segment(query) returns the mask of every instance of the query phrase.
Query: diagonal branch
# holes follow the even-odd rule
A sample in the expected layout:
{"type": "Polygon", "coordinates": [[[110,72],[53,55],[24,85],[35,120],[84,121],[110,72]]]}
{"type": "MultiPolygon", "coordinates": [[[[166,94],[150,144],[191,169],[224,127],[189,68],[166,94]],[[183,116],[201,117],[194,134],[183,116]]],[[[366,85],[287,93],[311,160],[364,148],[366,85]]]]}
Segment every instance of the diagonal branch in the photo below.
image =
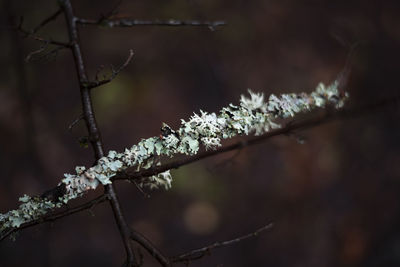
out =
{"type": "Polygon", "coordinates": [[[25,60],[26,62],[37,61],[42,59],[49,60],[57,57],[59,51],[66,48],[66,47],[60,46],[56,46],[56,47],[51,49],[48,51],[46,51],[47,47],[48,47],[48,43],[43,43],[40,48],[29,53],[25,58],[25,60]]]}
{"type": "Polygon", "coordinates": [[[67,48],[71,48],[71,44],[69,43],[58,41],[57,41],[50,39],[46,39],[40,36],[38,36],[34,34],[35,32],[34,30],[30,31],[26,30],[22,27],[23,22],[23,18],[22,17],[18,25],[13,27],[14,28],[18,31],[22,33],[23,33],[24,37],[28,37],[40,42],[47,44],[50,44],[59,46],[67,48]]]}
{"type": "Polygon", "coordinates": [[[93,81],[88,83],[86,86],[88,89],[92,89],[98,87],[99,87],[110,82],[123,70],[124,70],[131,61],[133,57],[134,53],[133,50],[129,50],[129,55],[125,62],[117,69],[112,68],[112,72],[110,77],[105,79],[93,81]]]}
{"type": "Polygon", "coordinates": [[[118,13],[118,12],[117,8],[118,9],[122,2],[122,0],[120,0],[111,8],[112,9],[105,14],[102,14],[99,20],[105,20],[110,18],[118,13]]]}
{"type": "MultiPolygon", "coordinates": [[[[298,130],[316,127],[334,120],[351,118],[368,115],[382,109],[393,107],[400,104],[400,96],[395,96],[397,97],[387,98],[375,103],[363,105],[358,107],[343,110],[333,113],[325,113],[318,116],[300,121],[294,121],[288,124],[283,128],[275,130],[263,135],[240,141],[234,144],[216,149],[218,150],[209,151],[187,158],[175,161],[156,167],[150,169],[137,172],[131,172],[127,171],[123,173],[119,173],[113,180],[131,180],[135,181],[141,178],[151,176],[171,169],[175,169],[188,164],[216,155],[237,149],[256,144],[262,143],[275,136],[282,135],[288,135],[298,130]]],[[[41,197],[48,199],[52,201],[57,200],[63,189],[56,187],[45,192],[41,197]]],[[[42,218],[32,221],[21,226],[23,228],[27,228],[45,222],[42,218]]],[[[84,208],[91,202],[88,202],[74,208],[77,209],[84,208]]],[[[16,229],[11,231],[14,232],[20,229],[16,229]]],[[[4,232],[1,236],[3,240],[4,232]]],[[[69,215],[68,212],[65,216],[69,215]]]]}
{"type": "Polygon", "coordinates": [[[197,260],[205,256],[210,254],[211,250],[218,248],[220,248],[234,244],[250,238],[258,236],[261,233],[272,228],[273,227],[273,223],[269,223],[253,232],[240,237],[239,237],[229,240],[221,242],[216,242],[210,245],[197,249],[184,253],[178,256],[172,257],[171,260],[173,262],[189,262],[195,260],[197,260]]]}
{"type": "Polygon", "coordinates": [[[155,258],[160,264],[162,266],[170,266],[170,262],[168,258],[164,256],[160,250],[154,246],[154,244],[144,236],[140,233],[132,229],[131,228],[131,233],[130,235],[132,240],[136,241],[138,243],[147,250],[149,254],[155,258]]]}
{"type": "Polygon", "coordinates": [[[70,48],[72,44],[64,42],[60,41],[56,41],[51,39],[46,39],[40,36],[35,35],[30,33],[29,32],[22,29],[17,29],[21,32],[25,34],[25,36],[31,38],[35,40],[43,43],[50,44],[67,48],[70,48]]]}
{"type": "Polygon", "coordinates": [[[192,26],[209,27],[210,29],[214,29],[219,26],[227,25],[225,21],[209,21],[187,20],[178,20],[174,19],[164,20],[148,20],[126,19],[105,19],[95,20],[79,18],[75,18],[77,19],[77,23],[85,25],[98,25],[107,27],[111,28],[116,27],[123,27],[146,26],[170,26],[174,27],[181,26],[192,26]]]}
{"type": "Polygon", "coordinates": [[[49,23],[57,18],[62,12],[61,8],[59,8],[56,12],[51,15],[43,20],[41,23],[31,30],[32,35],[33,34],[35,33],[43,27],[49,23]]]}
{"type": "Polygon", "coordinates": [[[159,166],[155,166],[151,168],[138,171],[134,168],[130,168],[114,177],[113,180],[130,180],[134,181],[145,177],[149,177],[172,169],[176,169],[182,166],[210,157],[245,147],[261,143],[273,137],[281,135],[289,135],[298,130],[312,128],[335,120],[352,118],[367,115],[373,113],[378,110],[395,106],[400,104],[400,96],[396,96],[384,99],[375,103],[362,105],[362,106],[345,109],[334,112],[325,112],[321,113],[316,116],[302,120],[298,120],[292,121],[282,128],[276,129],[259,136],[243,139],[233,144],[208,151],[192,156],[170,162],[159,166]]]}

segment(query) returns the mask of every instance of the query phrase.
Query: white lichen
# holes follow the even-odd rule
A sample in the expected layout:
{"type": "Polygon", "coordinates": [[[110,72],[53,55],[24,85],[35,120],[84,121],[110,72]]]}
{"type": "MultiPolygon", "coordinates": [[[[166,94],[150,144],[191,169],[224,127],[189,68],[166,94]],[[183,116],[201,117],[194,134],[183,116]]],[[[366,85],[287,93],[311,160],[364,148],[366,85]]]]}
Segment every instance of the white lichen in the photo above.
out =
{"type": "MultiPolygon", "coordinates": [[[[168,125],[163,124],[160,136],[143,139],[136,145],[126,149],[122,154],[115,151],[109,151],[108,155],[101,158],[96,165],[88,169],[82,166],[76,167],[75,174],[66,174],[59,185],[64,184],[66,189],[64,195],[54,202],[38,197],[31,197],[24,195],[20,200],[21,204],[18,209],[0,215],[0,230],[10,228],[17,228],[22,224],[39,218],[49,211],[66,203],[90,190],[97,188],[99,184],[107,185],[112,183],[112,177],[130,167],[135,167],[138,171],[159,165],[159,156],[167,156],[171,157],[177,154],[195,155],[199,150],[201,145],[206,149],[214,149],[221,146],[221,140],[240,135],[247,135],[252,134],[259,135],[280,127],[276,120],[292,117],[301,112],[306,112],[316,108],[323,108],[330,105],[336,108],[341,108],[347,98],[347,94],[341,95],[337,89],[339,83],[335,82],[328,87],[321,83],[317,86],[316,90],[310,94],[303,93],[297,94],[283,94],[279,97],[272,94],[266,102],[262,93],[254,93],[249,90],[249,96],[242,95],[238,106],[231,104],[227,107],[222,108],[219,114],[201,111],[192,115],[188,121],[182,120],[180,129],[172,130],[168,125]]],[[[138,185],[152,189],[163,188],[168,190],[171,186],[172,178],[169,170],[156,175],[139,180],[138,185]]]]}
{"type": "Polygon", "coordinates": [[[39,218],[47,213],[48,211],[62,206],[62,203],[54,203],[50,201],[36,197],[32,197],[25,195],[19,198],[21,204],[18,209],[10,211],[4,214],[0,214],[1,230],[9,228],[18,228],[22,224],[39,218]]]}

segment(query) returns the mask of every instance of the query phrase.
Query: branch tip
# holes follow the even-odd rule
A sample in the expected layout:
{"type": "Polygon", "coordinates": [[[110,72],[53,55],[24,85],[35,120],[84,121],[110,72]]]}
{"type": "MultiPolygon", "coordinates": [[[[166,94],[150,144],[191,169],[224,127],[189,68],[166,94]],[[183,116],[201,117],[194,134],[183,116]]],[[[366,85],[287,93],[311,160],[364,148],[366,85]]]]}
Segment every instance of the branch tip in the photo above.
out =
{"type": "Polygon", "coordinates": [[[177,256],[171,258],[171,262],[189,262],[195,260],[197,260],[207,255],[210,255],[212,250],[214,249],[223,247],[238,243],[249,238],[258,236],[261,233],[273,227],[273,223],[270,223],[250,233],[230,240],[219,242],[217,241],[210,245],[197,249],[195,249],[177,256]]]}

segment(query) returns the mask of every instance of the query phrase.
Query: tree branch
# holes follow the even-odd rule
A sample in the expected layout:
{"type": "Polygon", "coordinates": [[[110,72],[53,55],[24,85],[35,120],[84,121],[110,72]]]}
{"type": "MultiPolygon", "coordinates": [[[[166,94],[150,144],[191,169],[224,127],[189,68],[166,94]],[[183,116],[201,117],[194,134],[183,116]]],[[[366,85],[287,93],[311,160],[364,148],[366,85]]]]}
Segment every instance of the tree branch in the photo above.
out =
{"type": "Polygon", "coordinates": [[[55,58],[60,50],[67,48],[62,46],[57,46],[49,51],[45,53],[43,53],[46,49],[48,47],[48,43],[43,43],[40,48],[31,52],[25,57],[25,61],[28,62],[35,60],[35,61],[39,60],[43,58],[47,59],[51,59],[52,55],[55,58]]]}
{"type": "MultiPolygon", "coordinates": [[[[119,174],[113,178],[114,181],[119,180],[131,180],[134,182],[141,178],[158,174],[171,169],[175,169],[188,164],[216,155],[263,142],[275,136],[282,135],[287,135],[301,129],[311,128],[334,120],[351,118],[371,114],[378,110],[395,106],[400,104],[400,96],[384,99],[375,103],[349,109],[345,109],[334,113],[323,113],[318,116],[300,121],[294,121],[288,124],[283,128],[275,130],[263,135],[240,141],[231,145],[219,148],[215,150],[207,151],[192,157],[176,160],[166,164],[146,170],[138,171],[127,171],[119,174]]],[[[41,196],[41,198],[45,198],[51,201],[55,201],[64,194],[63,189],[58,186],[45,192],[41,196]]],[[[25,228],[44,222],[42,218],[28,223],[20,227],[25,228]]],[[[76,209],[82,208],[89,203],[85,203],[80,206],[77,206],[76,209]]],[[[18,230],[16,228],[13,232],[18,230]]]]}
{"type": "Polygon", "coordinates": [[[229,240],[221,242],[216,242],[210,245],[197,249],[184,253],[178,256],[172,257],[171,260],[173,262],[187,262],[187,263],[191,261],[200,259],[208,254],[210,254],[211,250],[231,245],[242,241],[250,238],[258,236],[261,233],[273,227],[273,223],[269,223],[253,232],[240,237],[239,237],[229,240]]]}
{"type": "Polygon", "coordinates": [[[313,117],[302,120],[297,120],[287,123],[285,127],[270,131],[262,135],[242,140],[230,145],[221,147],[214,150],[206,151],[193,156],[174,161],[161,165],[138,171],[134,168],[130,168],[114,177],[112,180],[137,180],[144,177],[149,177],[172,169],[176,169],[180,167],[206,158],[252,145],[258,144],[276,136],[283,135],[288,135],[298,130],[310,128],[339,119],[346,119],[373,113],[377,110],[398,105],[400,101],[400,95],[391,98],[387,98],[372,104],[368,104],[358,107],[344,109],[334,112],[323,112],[313,117]]]}
{"type": "Polygon", "coordinates": [[[23,22],[23,18],[22,17],[18,25],[17,26],[13,26],[13,28],[20,32],[24,34],[24,37],[29,37],[37,41],[38,41],[42,42],[46,44],[50,44],[60,46],[67,48],[70,48],[72,44],[59,41],[55,41],[51,39],[46,39],[42,37],[38,36],[34,34],[35,32],[34,30],[30,31],[25,30],[22,26],[23,22]]]}
{"type": "Polygon", "coordinates": [[[169,259],[162,254],[160,250],[155,247],[150,240],[149,240],[144,236],[140,233],[132,229],[131,230],[131,234],[130,232],[131,239],[137,242],[138,243],[147,250],[149,254],[155,258],[160,264],[162,266],[170,266],[170,264],[169,259]]]}
{"type": "Polygon", "coordinates": [[[25,34],[26,37],[29,37],[37,41],[42,42],[48,44],[50,44],[55,45],[67,48],[70,48],[71,46],[71,44],[65,42],[57,41],[50,39],[46,39],[42,37],[35,35],[21,29],[18,30],[25,34]]]}
{"type": "Polygon", "coordinates": [[[92,89],[98,87],[99,87],[112,81],[121,71],[127,67],[127,66],[131,61],[134,55],[133,50],[129,50],[129,55],[126,61],[116,70],[113,67],[112,69],[112,73],[110,77],[109,78],[100,80],[96,79],[96,81],[89,82],[87,85],[88,90],[89,89],[92,89]]]}
{"type": "Polygon", "coordinates": [[[62,211],[52,214],[46,215],[43,217],[23,224],[18,228],[12,228],[2,232],[0,235],[0,241],[1,241],[13,233],[15,233],[23,229],[31,227],[40,224],[48,222],[51,222],[56,220],[73,214],[81,211],[89,209],[100,203],[105,202],[103,201],[107,200],[107,196],[103,194],[98,197],[90,201],[83,204],[77,206],[73,208],[62,211]]]}
{"type": "Polygon", "coordinates": [[[68,130],[71,131],[72,131],[73,127],[77,124],[82,120],[84,119],[84,118],[83,114],[81,114],[68,126],[68,130]]]}
{"type": "Polygon", "coordinates": [[[123,27],[146,26],[171,26],[175,27],[180,26],[204,26],[209,28],[214,29],[219,26],[227,25],[225,21],[208,21],[186,20],[177,20],[173,19],[165,20],[147,20],[125,19],[106,19],[102,18],[98,20],[85,19],[81,18],[77,18],[77,23],[85,25],[98,25],[107,27],[111,28],[116,27],[123,27]]]}
{"type": "Polygon", "coordinates": [[[42,21],[40,24],[30,31],[32,35],[33,34],[35,33],[50,22],[54,20],[62,13],[62,9],[60,7],[57,11],[42,21]]]}
{"type": "MultiPolygon", "coordinates": [[[[104,151],[100,132],[95,117],[89,88],[87,88],[88,81],[87,74],[82,54],[80,47],[78,31],[75,18],[70,0],[58,0],[65,15],[68,31],[68,33],[72,47],[71,47],[78,76],[83,110],[83,114],[89,134],[89,138],[94,151],[96,161],[104,156],[104,151]]],[[[108,198],[113,211],[114,216],[123,241],[127,256],[127,266],[138,266],[138,264],[131,246],[129,234],[130,230],[128,225],[124,217],[113,185],[112,184],[105,186],[105,192],[108,198]]]]}

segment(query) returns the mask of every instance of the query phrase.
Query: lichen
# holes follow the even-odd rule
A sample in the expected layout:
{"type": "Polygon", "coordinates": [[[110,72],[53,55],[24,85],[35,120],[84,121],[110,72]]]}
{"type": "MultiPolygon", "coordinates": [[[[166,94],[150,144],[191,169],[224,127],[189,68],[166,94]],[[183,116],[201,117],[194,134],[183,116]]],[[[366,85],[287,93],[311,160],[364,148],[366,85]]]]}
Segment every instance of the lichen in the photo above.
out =
{"type": "Polygon", "coordinates": [[[0,214],[1,230],[9,228],[18,228],[22,224],[29,221],[34,220],[39,218],[48,212],[48,211],[58,207],[61,207],[61,203],[54,203],[45,199],[42,199],[38,197],[32,197],[25,195],[19,198],[21,204],[18,209],[10,211],[4,214],[0,214]]]}
{"type": "MultiPolygon", "coordinates": [[[[283,94],[278,97],[271,94],[266,102],[262,93],[255,93],[249,90],[249,96],[242,95],[239,105],[230,105],[221,109],[219,114],[201,111],[192,115],[188,121],[182,120],[180,129],[174,130],[164,123],[162,127],[160,136],[143,139],[137,144],[127,149],[122,153],[111,151],[105,156],[99,159],[96,165],[88,169],[83,166],[75,167],[75,174],[65,174],[60,184],[64,184],[66,189],[65,194],[54,202],[38,197],[30,197],[26,195],[20,198],[21,205],[16,209],[0,215],[0,230],[11,228],[17,228],[22,224],[39,218],[54,208],[59,207],[80,196],[89,190],[97,188],[99,184],[107,185],[112,183],[112,177],[130,167],[134,167],[138,171],[160,165],[159,156],[165,156],[172,157],[176,154],[195,155],[202,145],[207,150],[221,146],[222,139],[231,138],[235,136],[252,134],[259,135],[280,127],[276,120],[292,117],[299,113],[304,113],[316,108],[323,108],[329,105],[340,109],[348,97],[347,93],[341,94],[338,89],[338,82],[331,83],[328,87],[321,83],[317,86],[316,90],[310,94],[303,93],[297,94],[283,94]]],[[[136,183],[142,187],[153,189],[162,188],[167,189],[171,187],[172,178],[169,170],[153,176],[143,178],[136,183]]]]}

